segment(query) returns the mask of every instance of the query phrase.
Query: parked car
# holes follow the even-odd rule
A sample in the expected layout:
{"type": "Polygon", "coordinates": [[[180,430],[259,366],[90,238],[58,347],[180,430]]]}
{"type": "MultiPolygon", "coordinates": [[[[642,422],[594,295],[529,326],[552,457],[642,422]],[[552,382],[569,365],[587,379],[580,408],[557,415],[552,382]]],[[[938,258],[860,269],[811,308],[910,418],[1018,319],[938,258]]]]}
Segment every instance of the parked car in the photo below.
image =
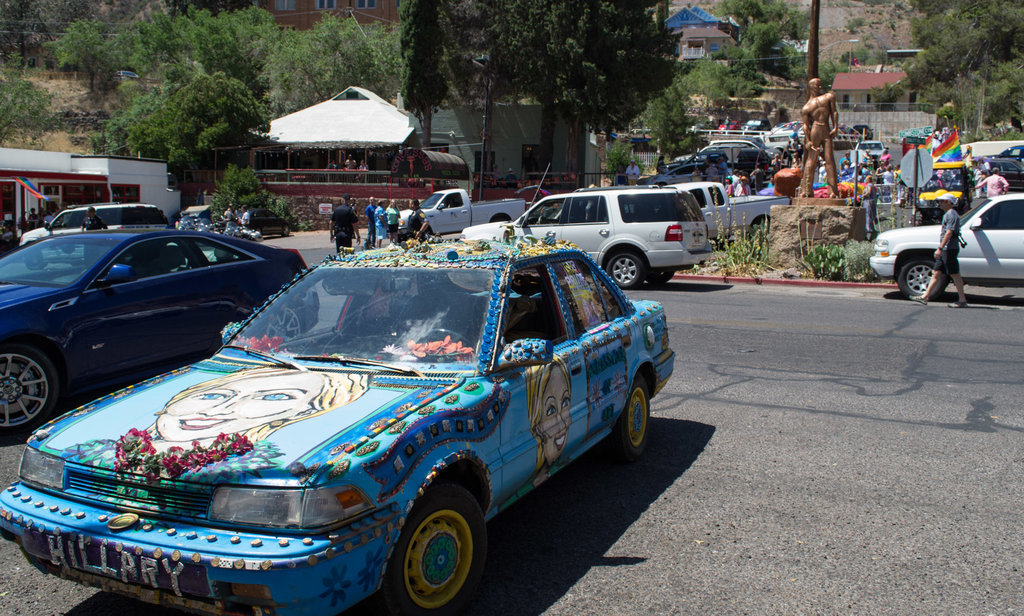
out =
{"type": "Polygon", "coordinates": [[[870,140],[874,139],[873,129],[869,125],[863,124],[856,124],[858,125],[853,125],[852,130],[859,135],[861,139],[866,140],[870,140]]]}
{"type": "MultiPolygon", "coordinates": [[[[420,207],[434,233],[440,235],[460,232],[470,226],[486,222],[509,221],[521,215],[526,209],[525,198],[510,198],[495,200],[473,202],[465,189],[448,189],[433,193],[421,203],[420,207]]],[[[407,230],[411,210],[401,211],[400,227],[407,230]]]]}
{"type": "MultiPolygon", "coordinates": [[[[867,157],[870,159],[878,159],[887,151],[886,147],[879,141],[861,141],[855,145],[855,151],[860,154],[861,158],[867,157]]],[[[851,160],[855,153],[850,153],[851,160]]]]}
{"type": "Polygon", "coordinates": [[[617,460],[634,461],[644,454],[651,426],[650,403],[672,375],[674,362],[663,306],[653,301],[630,301],[586,254],[564,246],[528,242],[521,246],[444,243],[417,247],[424,252],[370,251],[326,262],[302,276],[242,325],[226,329],[227,343],[215,356],[89,404],[34,432],[23,454],[18,481],[0,494],[0,528],[40,571],[171,607],[221,614],[329,615],[370,598],[372,614],[457,614],[467,606],[482,576],[487,553],[487,522],[582,454],[601,444],[617,460]]]}
{"type": "Polygon", "coordinates": [[[263,208],[255,208],[248,214],[250,215],[248,227],[259,232],[264,236],[273,234],[285,237],[290,234],[290,227],[287,221],[270,210],[263,208]]]}
{"type": "Polygon", "coordinates": [[[677,270],[688,269],[708,259],[712,253],[703,216],[692,195],[671,189],[654,186],[621,188],[582,189],[570,194],[552,195],[541,200],[514,222],[486,224],[465,229],[461,237],[471,240],[501,240],[508,236],[527,236],[572,242],[605,268],[619,287],[629,289],[638,287],[646,281],[656,284],[667,282],[677,270]]]}
{"type": "Polygon", "coordinates": [[[920,190],[918,201],[915,205],[912,221],[914,225],[931,225],[940,223],[943,213],[937,199],[944,194],[949,193],[958,199],[956,208],[959,214],[963,215],[970,209],[974,192],[973,173],[962,160],[956,162],[937,162],[933,164],[932,176],[920,190]]]}
{"type": "MultiPolygon", "coordinates": [[[[979,286],[1024,286],[1024,195],[1008,194],[984,201],[962,217],[960,236],[965,244],[961,247],[958,259],[962,276],[967,284],[979,286]]],[[[934,257],[942,232],[939,225],[920,227],[910,227],[882,232],[874,242],[874,254],[870,259],[870,267],[882,278],[895,278],[901,292],[907,298],[923,296],[931,276],[934,257]]]]}
{"type": "Polygon", "coordinates": [[[89,207],[95,207],[97,215],[103,220],[109,229],[163,229],[169,226],[164,212],[156,205],[133,203],[131,204],[97,204],[72,207],[61,211],[48,225],[23,233],[20,243],[23,245],[49,236],[80,232],[89,207]]]}
{"type": "Polygon", "coordinates": [[[97,231],[64,235],[33,242],[0,257],[0,369],[1,374],[0,431],[29,427],[47,418],[60,397],[139,380],[208,354],[219,346],[219,329],[229,322],[244,317],[306,266],[297,253],[261,246],[252,242],[207,234],[171,231],[141,233],[124,231],[97,231]]]}
{"type": "Polygon", "coordinates": [[[742,132],[766,132],[772,130],[772,125],[770,121],[766,119],[753,119],[747,121],[742,127],[742,132]]]}
{"type": "MultiPolygon", "coordinates": [[[[661,186],[691,180],[695,171],[703,173],[709,162],[717,165],[723,160],[727,160],[724,154],[713,152],[693,155],[683,160],[669,165],[665,172],[651,176],[640,178],[638,185],[657,185],[661,186]]],[[[731,171],[727,164],[727,170],[731,171]]]]}
{"type": "Polygon", "coordinates": [[[773,152],[741,142],[732,143],[724,142],[715,142],[701,149],[699,153],[704,155],[719,154],[726,157],[731,169],[739,171],[752,171],[755,167],[769,164],[773,156],[773,152]]]}
{"type": "Polygon", "coordinates": [[[751,233],[759,226],[767,226],[770,222],[770,213],[772,205],[790,205],[790,198],[783,196],[763,196],[755,195],[736,197],[730,197],[721,183],[715,182],[685,182],[671,185],[676,189],[687,192],[694,197],[704,217],[710,237],[728,238],[744,232],[751,233]]]}
{"type": "Polygon", "coordinates": [[[741,129],[741,125],[739,121],[727,119],[720,123],[718,127],[718,131],[737,131],[741,129]]]}
{"type": "Polygon", "coordinates": [[[114,75],[114,80],[119,82],[129,80],[138,79],[138,74],[132,71],[128,70],[117,70],[114,75]]]}
{"type": "Polygon", "coordinates": [[[1007,158],[1019,161],[1024,161],[1024,144],[1007,148],[995,156],[997,158],[1007,158]]]}
{"type": "Polygon", "coordinates": [[[992,169],[997,169],[1002,177],[1006,179],[1009,185],[1009,190],[1013,192],[1024,192],[1024,165],[1020,162],[1011,159],[993,158],[989,158],[987,161],[992,169]]]}

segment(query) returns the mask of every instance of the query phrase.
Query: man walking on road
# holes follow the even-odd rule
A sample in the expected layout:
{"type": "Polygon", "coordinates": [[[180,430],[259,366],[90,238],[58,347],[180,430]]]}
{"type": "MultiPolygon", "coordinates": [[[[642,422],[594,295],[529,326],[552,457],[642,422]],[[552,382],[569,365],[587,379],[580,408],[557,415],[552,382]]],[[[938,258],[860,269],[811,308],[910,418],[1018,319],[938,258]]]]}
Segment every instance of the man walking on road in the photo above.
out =
{"type": "Polygon", "coordinates": [[[958,255],[960,247],[960,218],[955,208],[957,200],[953,195],[947,193],[940,196],[937,201],[944,212],[941,226],[939,247],[934,254],[935,260],[932,277],[926,290],[923,295],[912,300],[927,306],[928,301],[943,275],[949,275],[952,279],[958,294],[958,301],[948,305],[952,308],[967,308],[967,302],[964,290],[963,280],[959,272],[958,255]]]}

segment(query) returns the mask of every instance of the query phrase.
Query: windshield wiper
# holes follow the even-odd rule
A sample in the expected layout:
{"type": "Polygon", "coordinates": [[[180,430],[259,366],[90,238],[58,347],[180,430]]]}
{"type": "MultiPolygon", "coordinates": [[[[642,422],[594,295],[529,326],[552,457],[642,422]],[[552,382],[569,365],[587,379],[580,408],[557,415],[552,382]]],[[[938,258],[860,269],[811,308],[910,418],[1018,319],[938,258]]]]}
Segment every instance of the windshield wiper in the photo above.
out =
{"type": "Polygon", "coordinates": [[[225,345],[224,348],[228,348],[240,350],[246,353],[269,361],[277,365],[294,369],[300,371],[309,371],[304,367],[280,358],[271,354],[265,353],[248,347],[237,345],[225,345]]]}
{"type": "Polygon", "coordinates": [[[403,374],[411,374],[421,378],[426,378],[424,374],[418,370],[375,360],[366,359],[341,356],[296,356],[295,359],[303,361],[319,361],[350,364],[374,366],[388,369],[403,374]]]}

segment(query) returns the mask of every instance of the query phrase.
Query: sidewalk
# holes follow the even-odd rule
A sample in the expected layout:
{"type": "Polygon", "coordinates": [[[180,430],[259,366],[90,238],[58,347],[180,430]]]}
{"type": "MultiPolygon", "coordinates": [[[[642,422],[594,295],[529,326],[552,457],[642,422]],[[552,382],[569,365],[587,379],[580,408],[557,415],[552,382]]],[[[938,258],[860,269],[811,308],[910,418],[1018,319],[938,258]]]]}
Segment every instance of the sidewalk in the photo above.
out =
{"type": "Polygon", "coordinates": [[[852,282],[828,281],[811,279],[791,278],[754,277],[707,275],[676,273],[672,280],[684,280],[698,282],[732,284],[746,283],[772,285],[786,285],[816,287],[874,288],[896,290],[897,286],[894,282],[890,283],[852,282]]]}

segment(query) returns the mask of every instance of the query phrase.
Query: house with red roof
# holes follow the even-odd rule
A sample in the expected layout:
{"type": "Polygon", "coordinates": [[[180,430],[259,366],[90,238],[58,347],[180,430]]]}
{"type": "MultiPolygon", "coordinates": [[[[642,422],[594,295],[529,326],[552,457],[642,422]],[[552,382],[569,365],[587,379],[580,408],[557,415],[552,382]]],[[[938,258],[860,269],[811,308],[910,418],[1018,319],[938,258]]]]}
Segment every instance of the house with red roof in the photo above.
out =
{"type": "Polygon", "coordinates": [[[917,102],[917,93],[909,90],[906,86],[907,74],[901,70],[890,72],[852,72],[836,73],[833,83],[832,89],[835,94],[840,109],[855,109],[859,106],[863,107],[872,106],[880,101],[873,100],[872,90],[899,83],[904,83],[904,91],[895,103],[912,104],[917,102]]]}

